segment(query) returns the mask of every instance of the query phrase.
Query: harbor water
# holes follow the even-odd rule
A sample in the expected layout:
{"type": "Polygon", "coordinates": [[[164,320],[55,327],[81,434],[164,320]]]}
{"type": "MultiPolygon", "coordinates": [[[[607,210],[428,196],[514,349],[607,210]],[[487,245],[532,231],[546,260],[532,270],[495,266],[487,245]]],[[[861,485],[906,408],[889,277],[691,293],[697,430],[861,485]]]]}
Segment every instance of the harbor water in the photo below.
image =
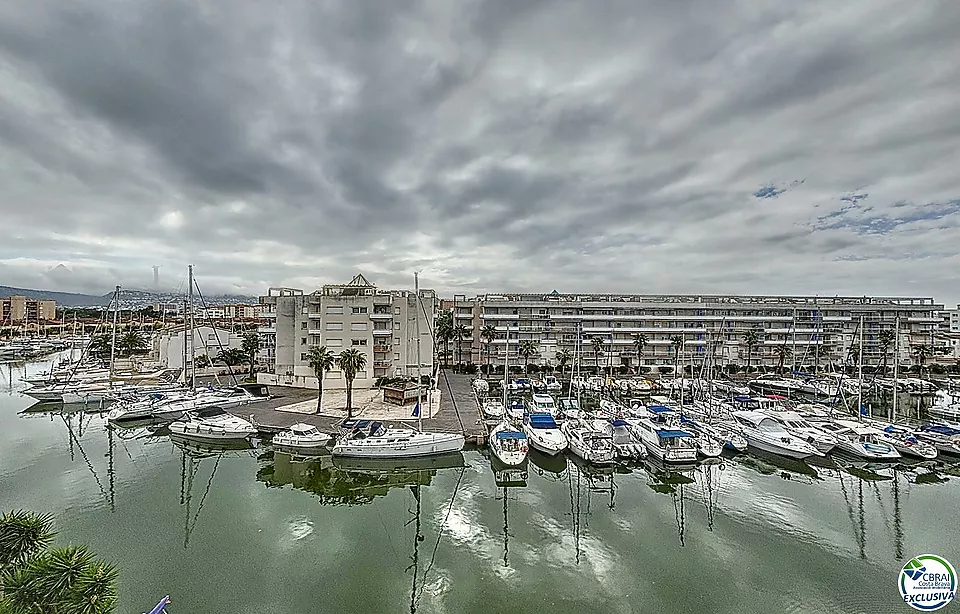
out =
{"type": "Polygon", "coordinates": [[[0,365],[0,508],[54,513],[60,544],[84,544],[120,568],[118,613],[147,612],[163,595],[171,595],[170,613],[302,614],[312,612],[559,612],[743,613],[910,612],[897,591],[898,570],[913,556],[932,552],[960,564],[960,468],[954,464],[866,466],[851,464],[816,466],[744,455],[676,472],[649,463],[616,470],[592,470],[567,459],[532,458],[524,473],[498,474],[483,450],[402,467],[341,464],[328,457],[301,460],[259,444],[249,449],[216,450],[178,444],[142,429],[108,430],[102,416],[88,413],[19,413],[34,402],[21,394],[20,377],[46,367],[41,364],[0,365]]]}

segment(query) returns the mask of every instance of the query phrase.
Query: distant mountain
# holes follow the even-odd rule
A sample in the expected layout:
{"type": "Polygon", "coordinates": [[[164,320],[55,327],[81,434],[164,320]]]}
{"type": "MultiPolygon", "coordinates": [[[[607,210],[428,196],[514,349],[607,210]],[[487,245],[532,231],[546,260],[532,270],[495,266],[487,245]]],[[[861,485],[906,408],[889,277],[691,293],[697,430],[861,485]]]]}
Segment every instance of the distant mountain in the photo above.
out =
{"type": "MultiPolygon", "coordinates": [[[[83,307],[106,306],[113,300],[113,292],[100,296],[75,293],[70,293],[0,286],[0,297],[6,297],[12,295],[21,295],[34,299],[56,301],[58,306],[71,307],[83,307]]],[[[183,293],[163,292],[154,292],[142,290],[122,290],[120,303],[123,309],[137,309],[161,302],[171,303],[183,301],[185,297],[183,293]]],[[[199,296],[195,296],[195,304],[213,306],[228,304],[249,304],[258,302],[257,297],[237,295],[205,295],[202,302],[199,296]]]]}

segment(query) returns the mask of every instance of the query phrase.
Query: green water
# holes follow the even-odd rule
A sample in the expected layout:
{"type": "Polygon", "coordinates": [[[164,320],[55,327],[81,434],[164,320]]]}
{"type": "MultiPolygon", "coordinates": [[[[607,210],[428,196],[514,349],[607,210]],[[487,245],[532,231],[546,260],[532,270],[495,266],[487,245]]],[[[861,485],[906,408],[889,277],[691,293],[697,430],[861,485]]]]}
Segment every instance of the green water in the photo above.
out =
{"type": "Polygon", "coordinates": [[[743,456],[689,471],[666,474],[652,464],[617,473],[590,473],[571,462],[538,460],[528,466],[525,486],[498,487],[489,459],[478,450],[438,462],[442,467],[412,467],[396,471],[336,466],[329,457],[305,462],[263,447],[212,454],[182,448],[138,429],[112,435],[98,416],[17,415],[32,402],[17,392],[24,367],[0,367],[0,507],[54,512],[63,542],[83,543],[120,566],[121,613],[146,612],[165,594],[172,594],[171,613],[215,613],[410,612],[590,612],[797,612],[909,612],[895,587],[899,568],[913,555],[932,551],[960,564],[958,512],[960,473],[956,467],[897,467],[873,471],[785,464],[743,456]]]}

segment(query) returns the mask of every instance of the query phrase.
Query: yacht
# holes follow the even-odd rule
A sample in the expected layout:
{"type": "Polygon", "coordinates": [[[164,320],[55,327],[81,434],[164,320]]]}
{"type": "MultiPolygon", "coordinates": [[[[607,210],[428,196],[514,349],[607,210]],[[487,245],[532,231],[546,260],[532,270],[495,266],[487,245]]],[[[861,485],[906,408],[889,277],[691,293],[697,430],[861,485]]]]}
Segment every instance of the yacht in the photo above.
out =
{"type": "Polygon", "coordinates": [[[648,454],[642,442],[635,438],[628,423],[622,419],[613,419],[611,420],[594,420],[592,423],[594,430],[603,432],[610,436],[617,457],[629,460],[636,460],[645,458],[648,454]]]}
{"type": "Polygon", "coordinates": [[[205,407],[195,411],[188,412],[183,418],[170,424],[169,429],[173,435],[191,439],[220,441],[221,440],[235,440],[246,439],[256,433],[256,428],[247,420],[233,416],[219,407],[205,407]]]}
{"type": "Polygon", "coordinates": [[[516,398],[510,400],[506,409],[508,415],[512,418],[518,420],[522,419],[526,411],[526,404],[523,399],[516,398]]]}
{"type": "Polygon", "coordinates": [[[543,382],[545,386],[546,392],[560,392],[562,389],[562,383],[556,376],[548,375],[543,378],[543,382]]]}
{"type": "Polygon", "coordinates": [[[742,453],[747,451],[748,445],[746,438],[744,438],[736,424],[731,421],[725,420],[718,420],[720,421],[710,422],[702,421],[698,422],[699,428],[709,435],[721,442],[723,448],[729,450],[742,453]]]}
{"type": "Polygon", "coordinates": [[[616,454],[611,436],[605,432],[594,428],[590,423],[580,420],[568,420],[561,427],[561,431],[567,440],[571,451],[588,463],[601,465],[610,464],[615,461],[616,454]]]}
{"type": "Polygon", "coordinates": [[[693,433],[699,456],[706,458],[715,458],[721,455],[724,447],[725,441],[718,437],[709,429],[697,422],[689,418],[681,417],[680,421],[680,425],[682,429],[693,433]]]}
{"type": "Polygon", "coordinates": [[[512,467],[521,465],[526,461],[528,450],[528,443],[526,435],[516,429],[506,421],[502,421],[491,430],[489,440],[489,446],[496,459],[506,466],[512,467]]]}
{"type": "Polygon", "coordinates": [[[768,412],[771,417],[781,424],[788,433],[810,443],[822,454],[829,454],[839,443],[837,437],[809,422],[797,412],[791,411],[780,411],[778,412],[768,412]]]}
{"type": "Polygon", "coordinates": [[[500,419],[504,417],[506,412],[503,402],[497,399],[486,399],[482,405],[482,409],[483,413],[486,418],[500,419]]]}
{"type": "Polygon", "coordinates": [[[928,413],[932,416],[947,420],[956,421],[960,420],[960,399],[945,391],[941,390],[936,392],[936,398],[928,409],[928,413]]]}
{"type": "Polygon", "coordinates": [[[675,428],[665,428],[664,424],[658,423],[652,418],[641,418],[626,420],[634,437],[641,441],[651,456],[666,463],[694,463],[697,458],[697,448],[694,441],[693,433],[675,428]]]}
{"type": "Polygon", "coordinates": [[[556,415],[557,409],[554,398],[547,394],[538,394],[536,393],[532,395],[529,405],[529,412],[534,413],[556,415]]]}
{"type": "Polygon", "coordinates": [[[548,455],[554,455],[558,454],[568,447],[568,440],[555,421],[553,416],[547,413],[541,414],[534,413],[526,415],[523,425],[523,430],[531,446],[535,449],[548,455]]]}
{"type": "Polygon", "coordinates": [[[465,438],[461,433],[438,432],[423,432],[410,428],[394,428],[385,426],[382,422],[350,419],[341,424],[342,431],[332,449],[332,455],[337,456],[364,458],[401,458],[418,457],[460,452],[465,444],[465,438]]]}
{"type": "Polygon", "coordinates": [[[877,421],[872,421],[868,424],[877,429],[877,437],[893,446],[901,455],[930,460],[935,459],[938,455],[938,450],[933,444],[920,440],[913,431],[903,426],[884,423],[877,421]]]}
{"type": "Polygon", "coordinates": [[[835,436],[837,440],[837,450],[861,458],[872,460],[898,460],[902,455],[891,445],[877,436],[877,430],[873,428],[853,420],[835,420],[816,423],[819,427],[835,436]]]}
{"type": "Polygon", "coordinates": [[[275,434],[272,440],[272,444],[278,447],[299,450],[314,450],[324,448],[328,445],[332,438],[330,434],[322,432],[315,426],[303,423],[295,423],[288,429],[275,434]]]}
{"type": "Polygon", "coordinates": [[[736,411],[731,414],[740,428],[750,447],[766,452],[791,458],[800,459],[823,455],[813,445],[788,433],[779,422],[766,413],[754,411],[736,411]]]}
{"type": "Polygon", "coordinates": [[[779,376],[772,374],[767,375],[763,375],[749,382],[750,387],[764,391],[769,391],[787,394],[800,394],[815,395],[820,392],[816,387],[799,379],[779,376]]]}
{"type": "Polygon", "coordinates": [[[926,424],[919,427],[916,432],[917,436],[922,440],[934,445],[941,454],[948,454],[956,456],[960,455],[960,428],[945,425],[933,424],[926,424]]]}
{"type": "Polygon", "coordinates": [[[561,418],[569,419],[584,418],[584,413],[580,406],[579,402],[576,398],[566,397],[558,400],[558,409],[561,418]]]}
{"type": "Polygon", "coordinates": [[[227,409],[262,401],[270,397],[266,385],[256,384],[242,384],[236,387],[220,389],[209,388],[196,390],[192,395],[185,391],[151,394],[149,398],[133,401],[117,403],[107,415],[109,421],[117,423],[151,418],[164,419],[177,418],[186,412],[198,410],[204,407],[216,406],[227,409]]]}

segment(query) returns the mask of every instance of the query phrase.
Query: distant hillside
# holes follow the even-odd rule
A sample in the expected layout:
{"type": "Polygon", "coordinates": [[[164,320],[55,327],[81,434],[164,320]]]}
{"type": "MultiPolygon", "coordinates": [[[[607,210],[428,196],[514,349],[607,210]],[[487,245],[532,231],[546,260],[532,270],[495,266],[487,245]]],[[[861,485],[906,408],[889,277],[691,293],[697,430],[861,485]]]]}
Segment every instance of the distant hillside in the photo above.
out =
{"type": "MultiPolygon", "coordinates": [[[[58,306],[70,307],[105,306],[109,304],[113,297],[113,292],[100,296],[75,293],[70,293],[0,286],[0,297],[6,297],[12,295],[21,295],[34,299],[56,301],[58,306]]],[[[160,302],[181,302],[185,295],[166,292],[157,293],[143,290],[121,290],[121,308],[126,309],[137,309],[160,302]]],[[[257,302],[257,297],[234,295],[204,295],[203,304],[197,295],[195,301],[197,305],[205,304],[209,306],[214,306],[228,304],[248,304],[257,302]]]]}

